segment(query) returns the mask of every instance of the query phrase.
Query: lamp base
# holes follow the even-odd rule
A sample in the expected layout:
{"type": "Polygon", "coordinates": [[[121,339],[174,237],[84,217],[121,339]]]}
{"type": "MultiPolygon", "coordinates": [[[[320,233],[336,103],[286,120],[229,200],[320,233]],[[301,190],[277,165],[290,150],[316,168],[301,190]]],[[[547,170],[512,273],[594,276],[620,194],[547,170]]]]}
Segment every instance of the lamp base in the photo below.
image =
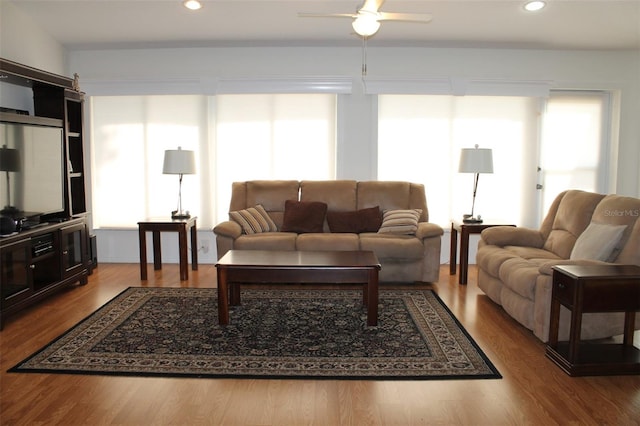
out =
{"type": "Polygon", "coordinates": [[[480,217],[479,215],[476,219],[476,217],[472,217],[471,215],[466,214],[464,215],[463,216],[463,223],[468,224],[479,224],[483,223],[483,221],[480,217]]]}
{"type": "Polygon", "coordinates": [[[184,212],[175,210],[177,211],[172,211],[171,216],[172,219],[189,219],[191,216],[188,211],[184,212]]]}

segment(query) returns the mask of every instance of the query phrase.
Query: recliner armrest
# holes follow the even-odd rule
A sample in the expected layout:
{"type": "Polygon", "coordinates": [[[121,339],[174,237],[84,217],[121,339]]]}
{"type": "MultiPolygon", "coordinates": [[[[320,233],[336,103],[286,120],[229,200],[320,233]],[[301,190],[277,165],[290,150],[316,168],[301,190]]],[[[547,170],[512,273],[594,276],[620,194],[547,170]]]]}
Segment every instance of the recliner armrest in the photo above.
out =
{"type": "Polygon", "coordinates": [[[238,223],[231,221],[225,221],[217,225],[213,228],[213,232],[218,235],[229,237],[235,239],[239,237],[242,233],[242,227],[238,223]]]}
{"type": "Polygon", "coordinates": [[[443,228],[436,224],[427,222],[419,222],[418,227],[416,232],[416,236],[421,240],[425,238],[437,237],[443,235],[443,228]]]}
{"type": "Polygon", "coordinates": [[[482,230],[481,237],[486,244],[498,246],[502,247],[511,245],[527,247],[542,248],[545,242],[542,234],[540,231],[527,228],[520,228],[509,226],[497,226],[482,230]]]}

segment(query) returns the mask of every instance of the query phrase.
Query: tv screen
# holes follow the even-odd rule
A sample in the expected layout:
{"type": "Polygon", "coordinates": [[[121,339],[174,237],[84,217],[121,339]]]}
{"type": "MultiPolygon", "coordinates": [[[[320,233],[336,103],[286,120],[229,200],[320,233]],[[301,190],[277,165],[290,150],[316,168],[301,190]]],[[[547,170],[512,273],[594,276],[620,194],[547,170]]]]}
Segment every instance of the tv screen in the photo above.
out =
{"type": "Polygon", "coordinates": [[[11,216],[15,218],[31,217],[64,211],[64,193],[63,132],[62,128],[27,124],[2,122],[0,128],[0,206],[2,214],[11,216]]]}

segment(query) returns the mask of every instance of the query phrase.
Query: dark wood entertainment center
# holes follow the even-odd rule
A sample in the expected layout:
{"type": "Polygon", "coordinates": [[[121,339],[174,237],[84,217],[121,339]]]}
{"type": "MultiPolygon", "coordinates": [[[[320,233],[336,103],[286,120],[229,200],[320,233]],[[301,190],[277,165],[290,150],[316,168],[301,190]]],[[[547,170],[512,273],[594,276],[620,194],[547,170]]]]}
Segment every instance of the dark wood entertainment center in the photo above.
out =
{"type": "Polygon", "coordinates": [[[0,58],[0,87],[7,85],[17,85],[33,92],[33,115],[16,112],[7,112],[11,106],[0,103],[3,110],[0,114],[1,122],[41,125],[56,122],[63,128],[63,152],[64,208],[59,212],[43,215],[39,223],[0,239],[0,330],[3,325],[5,318],[66,286],[77,283],[86,284],[93,266],[88,229],[85,183],[83,110],[84,98],[73,79],[33,68],[0,58]]]}

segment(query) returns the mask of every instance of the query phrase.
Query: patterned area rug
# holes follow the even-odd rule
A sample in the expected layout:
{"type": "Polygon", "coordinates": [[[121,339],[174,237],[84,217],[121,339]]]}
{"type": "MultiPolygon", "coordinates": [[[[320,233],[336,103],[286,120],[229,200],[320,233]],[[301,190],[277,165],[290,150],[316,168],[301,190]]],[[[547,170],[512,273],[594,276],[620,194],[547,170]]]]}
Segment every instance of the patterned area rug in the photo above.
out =
{"type": "Polygon", "coordinates": [[[242,306],[230,307],[230,326],[217,325],[217,289],[167,288],[129,288],[44,348],[12,368],[9,372],[31,372],[178,377],[255,378],[382,379],[407,380],[502,378],[500,374],[435,293],[429,290],[381,290],[380,294],[378,327],[366,327],[366,311],[362,305],[362,292],[353,290],[242,289],[242,306]]]}

